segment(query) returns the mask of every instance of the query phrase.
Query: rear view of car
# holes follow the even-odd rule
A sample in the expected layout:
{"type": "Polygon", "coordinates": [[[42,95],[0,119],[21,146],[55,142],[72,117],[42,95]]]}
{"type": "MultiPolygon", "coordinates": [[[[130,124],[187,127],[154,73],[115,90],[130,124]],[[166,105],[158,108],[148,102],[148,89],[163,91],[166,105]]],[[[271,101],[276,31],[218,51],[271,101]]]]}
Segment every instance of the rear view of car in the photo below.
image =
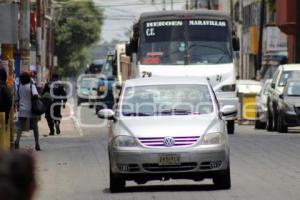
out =
{"type": "Polygon", "coordinates": [[[91,98],[93,98],[96,88],[96,83],[97,79],[95,77],[85,76],[87,77],[84,76],[79,79],[77,87],[77,103],[78,107],[81,103],[88,102],[89,102],[91,98]]]}

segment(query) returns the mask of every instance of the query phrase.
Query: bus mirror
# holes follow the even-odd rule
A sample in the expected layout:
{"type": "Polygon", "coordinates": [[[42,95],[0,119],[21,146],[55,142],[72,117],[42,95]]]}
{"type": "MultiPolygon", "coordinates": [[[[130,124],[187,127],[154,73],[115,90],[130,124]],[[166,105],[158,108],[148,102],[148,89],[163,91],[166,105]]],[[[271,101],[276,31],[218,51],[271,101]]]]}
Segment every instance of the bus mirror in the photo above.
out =
{"type": "Polygon", "coordinates": [[[240,49],[240,41],[238,37],[233,37],[232,42],[233,46],[233,50],[235,51],[239,51],[240,49]]]}
{"type": "Polygon", "coordinates": [[[131,43],[126,43],[125,48],[126,56],[130,56],[132,52],[131,51],[131,43]]]}
{"type": "Polygon", "coordinates": [[[138,39],[133,39],[131,45],[131,49],[132,53],[137,53],[138,45],[138,39]]]}

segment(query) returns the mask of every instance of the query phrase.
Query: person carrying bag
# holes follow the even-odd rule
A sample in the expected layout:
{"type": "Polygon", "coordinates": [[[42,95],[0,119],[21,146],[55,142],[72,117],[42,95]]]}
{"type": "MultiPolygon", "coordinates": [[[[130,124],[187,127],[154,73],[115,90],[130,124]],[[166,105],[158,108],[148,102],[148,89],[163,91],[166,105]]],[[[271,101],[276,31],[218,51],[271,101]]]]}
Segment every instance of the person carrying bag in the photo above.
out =
{"type": "Polygon", "coordinates": [[[34,95],[32,91],[32,83],[30,82],[31,95],[32,105],[32,114],[35,115],[41,115],[45,113],[46,112],[46,108],[44,104],[41,99],[40,99],[38,95],[34,95]]]}
{"type": "Polygon", "coordinates": [[[23,131],[27,130],[28,124],[30,124],[30,129],[32,129],[34,134],[35,144],[35,149],[38,151],[42,150],[41,149],[39,143],[39,137],[38,122],[40,118],[40,115],[45,112],[45,107],[44,109],[42,103],[39,98],[37,89],[34,83],[33,85],[31,81],[30,74],[27,72],[22,72],[20,76],[20,84],[16,101],[18,112],[18,126],[16,130],[16,132],[15,149],[19,149],[19,144],[21,136],[23,131]]]}

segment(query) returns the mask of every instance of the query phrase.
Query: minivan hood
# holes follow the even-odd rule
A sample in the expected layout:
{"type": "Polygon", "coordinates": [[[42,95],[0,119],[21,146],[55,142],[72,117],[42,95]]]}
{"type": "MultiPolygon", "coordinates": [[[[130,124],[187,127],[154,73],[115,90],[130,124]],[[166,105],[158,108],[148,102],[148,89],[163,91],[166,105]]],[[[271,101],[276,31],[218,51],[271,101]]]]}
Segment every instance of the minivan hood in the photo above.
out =
{"type": "Polygon", "coordinates": [[[221,123],[217,123],[222,121],[213,114],[206,114],[202,115],[168,116],[134,117],[124,117],[118,121],[120,130],[125,130],[129,134],[137,138],[142,137],[164,137],[168,136],[172,137],[187,136],[200,136],[207,132],[207,131],[215,128],[220,130],[221,123]]]}

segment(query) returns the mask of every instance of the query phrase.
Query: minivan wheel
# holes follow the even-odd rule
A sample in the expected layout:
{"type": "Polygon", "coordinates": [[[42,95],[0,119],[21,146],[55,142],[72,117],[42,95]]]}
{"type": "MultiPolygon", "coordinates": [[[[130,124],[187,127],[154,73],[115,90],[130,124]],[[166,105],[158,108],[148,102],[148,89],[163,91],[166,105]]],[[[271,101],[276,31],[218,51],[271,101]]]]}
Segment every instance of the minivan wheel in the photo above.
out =
{"type": "Polygon", "coordinates": [[[231,180],[230,171],[230,167],[228,164],[228,168],[223,172],[219,175],[213,178],[213,182],[216,187],[216,188],[221,189],[230,189],[231,187],[231,180]]]}
{"type": "Polygon", "coordinates": [[[231,120],[227,121],[227,128],[228,134],[234,134],[235,129],[235,125],[234,120],[231,120]]]}
{"type": "Polygon", "coordinates": [[[255,120],[255,129],[265,129],[266,125],[266,124],[258,120],[255,120]]]}
{"type": "Polygon", "coordinates": [[[266,125],[265,123],[260,121],[259,119],[259,115],[260,114],[256,113],[255,128],[256,129],[265,129],[266,125]]]}
{"type": "Polygon", "coordinates": [[[283,118],[281,114],[278,114],[278,132],[280,133],[284,133],[288,132],[288,128],[287,127],[284,123],[284,122],[283,118]]]}
{"type": "Polygon", "coordinates": [[[112,193],[119,192],[123,191],[124,190],[126,185],[126,181],[124,179],[120,178],[116,175],[111,172],[111,169],[110,172],[110,190],[112,193]]]}

